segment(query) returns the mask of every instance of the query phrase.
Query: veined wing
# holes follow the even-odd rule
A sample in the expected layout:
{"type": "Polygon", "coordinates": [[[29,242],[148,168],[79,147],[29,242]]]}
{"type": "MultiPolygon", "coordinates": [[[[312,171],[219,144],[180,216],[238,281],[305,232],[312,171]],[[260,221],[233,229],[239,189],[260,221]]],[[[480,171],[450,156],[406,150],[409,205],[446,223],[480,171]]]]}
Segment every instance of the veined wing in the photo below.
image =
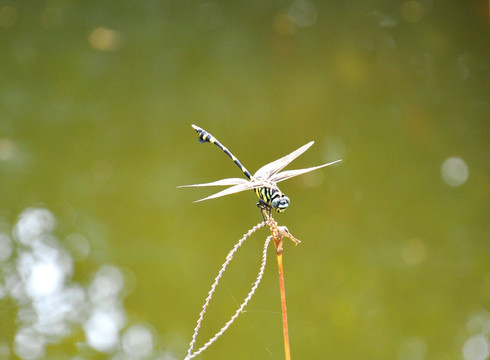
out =
{"type": "Polygon", "coordinates": [[[270,178],[281,170],[296,158],[306,151],[310,147],[315,143],[311,141],[289,154],[262,167],[254,174],[254,178],[266,180],[270,178]]]}
{"type": "Polygon", "coordinates": [[[263,184],[259,182],[255,182],[243,180],[247,183],[235,185],[229,188],[199,200],[193,202],[198,202],[202,201],[216,198],[248,190],[263,186],[263,184]]]}
{"type": "Polygon", "coordinates": [[[343,160],[337,160],[335,161],[318,166],[303,169],[293,170],[287,170],[277,174],[273,175],[270,179],[272,182],[277,183],[291,178],[300,175],[319,169],[339,162],[343,160]]]}
{"type": "Polygon", "coordinates": [[[191,187],[196,187],[215,186],[224,186],[239,185],[243,185],[251,183],[249,182],[251,181],[240,178],[226,178],[228,179],[224,179],[208,183],[185,185],[178,186],[178,188],[191,187]]]}

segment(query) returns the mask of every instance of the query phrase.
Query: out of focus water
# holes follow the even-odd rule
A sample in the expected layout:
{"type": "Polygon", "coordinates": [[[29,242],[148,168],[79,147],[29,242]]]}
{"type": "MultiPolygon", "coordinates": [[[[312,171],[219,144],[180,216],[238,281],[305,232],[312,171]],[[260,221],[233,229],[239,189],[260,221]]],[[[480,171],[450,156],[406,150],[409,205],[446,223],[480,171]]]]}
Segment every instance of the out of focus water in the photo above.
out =
{"type": "MultiPolygon", "coordinates": [[[[191,202],[211,194],[214,189],[179,189],[175,186],[242,176],[239,170],[214,145],[199,144],[190,124],[198,124],[218,137],[252,171],[314,139],[316,144],[292,164],[291,168],[307,167],[342,158],[344,163],[281,183],[281,188],[291,199],[290,209],[275,218],[303,242],[297,248],[286,242],[284,260],[292,357],[298,359],[484,360],[490,354],[489,129],[489,40],[488,3],[476,1],[277,1],[211,2],[189,1],[75,2],[0,2],[0,359],[184,359],[205,296],[226,255],[243,233],[261,220],[254,193],[247,192],[197,204],[191,202]]],[[[277,271],[272,247],[264,278],[249,306],[223,337],[199,358],[206,359],[284,359],[277,271]]],[[[228,320],[245,296],[257,273],[266,230],[253,235],[238,253],[216,293],[198,338],[198,348],[228,320]]]]}

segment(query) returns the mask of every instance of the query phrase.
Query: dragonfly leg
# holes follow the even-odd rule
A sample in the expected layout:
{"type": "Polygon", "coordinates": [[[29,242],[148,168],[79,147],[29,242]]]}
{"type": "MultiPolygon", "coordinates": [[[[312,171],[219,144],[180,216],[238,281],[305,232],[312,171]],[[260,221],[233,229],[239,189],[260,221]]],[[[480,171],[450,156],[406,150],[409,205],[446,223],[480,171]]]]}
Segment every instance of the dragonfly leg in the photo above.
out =
{"type": "Polygon", "coordinates": [[[265,222],[266,220],[266,223],[271,216],[271,212],[272,210],[271,208],[267,203],[260,199],[257,203],[257,208],[258,206],[261,210],[262,215],[265,222]]]}
{"type": "Polygon", "coordinates": [[[268,221],[270,217],[270,212],[269,212],[265,209],[261,209],[261,213],[263,217],[263,219],[265,222],[269,222],[268,221]]]}

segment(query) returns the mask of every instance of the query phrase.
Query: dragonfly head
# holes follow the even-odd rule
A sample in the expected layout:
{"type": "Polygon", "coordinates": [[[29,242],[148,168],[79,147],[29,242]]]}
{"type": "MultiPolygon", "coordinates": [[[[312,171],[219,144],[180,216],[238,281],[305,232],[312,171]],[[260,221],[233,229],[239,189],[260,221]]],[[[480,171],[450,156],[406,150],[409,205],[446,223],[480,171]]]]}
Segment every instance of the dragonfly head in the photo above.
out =
{"type": "Polygon", "coordinates": [[[284,212],[289,205],[290,203],[290,199],[286,196],[282,194],[279,196],[274,197],[271,202],[271,206],[276,212],[280,213],[284,212]]]}

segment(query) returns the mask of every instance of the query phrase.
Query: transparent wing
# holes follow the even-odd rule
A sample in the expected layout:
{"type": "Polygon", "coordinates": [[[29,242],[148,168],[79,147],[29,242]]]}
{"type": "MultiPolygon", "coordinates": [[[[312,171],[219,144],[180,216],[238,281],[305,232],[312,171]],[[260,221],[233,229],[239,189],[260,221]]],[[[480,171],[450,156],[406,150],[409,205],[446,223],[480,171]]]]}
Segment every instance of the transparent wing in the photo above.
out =
{"type": "Polygon", "coordinates": [[[239,184],[214,194],[199,200],[193,202],[198,202],[212,199],[224,196],[229,195],[247,190],[253,189],[262,186],[262,184],[258,182],[252,182],[248,181],[247,184],[239,184]]]}
{"type": "Polygon", "coordinates": [[[311,141],[289,154],[260,168],[254,175],[254,178],[266,180],[270,178],[281,170],[296,158],[306,151],[310,147],[315,143],[311,141]]]}
{"type": "Polygon", "coordinates": [[[286,180],[293,177],[307,173],[318,169],[332,165],[341,161],[343,160],[337,160],[332,162],[328,163],[322,165],[309,168],[294,170],[289,170],[273,175],[269,180],[275,183],[286,180]]]}
{"type": "Polygon", "coordinates": [[[208,183],[185,185],[178,186],[178,188],[191,187],[196,187],[215,186],[222,186],[239,185],[243,185],[251,183],[249,182],[251,181],[240,178],[226,178],[228,179],[224,179],[208,183]]]}

